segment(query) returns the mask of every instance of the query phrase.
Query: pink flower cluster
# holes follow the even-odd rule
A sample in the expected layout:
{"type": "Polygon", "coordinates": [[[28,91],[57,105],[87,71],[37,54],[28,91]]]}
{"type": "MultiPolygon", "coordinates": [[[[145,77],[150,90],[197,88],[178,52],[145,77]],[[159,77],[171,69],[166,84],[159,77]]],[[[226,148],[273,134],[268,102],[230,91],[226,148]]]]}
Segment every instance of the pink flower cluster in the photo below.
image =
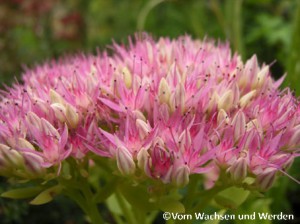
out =
{"type": "Polygon", "coordinates": [[[6,176],[17,176],[22,177],[46,172],[47,168],[57,166],[70,157],[81,159],[90,152],[114,161],[122,175],[134,175],[138,169],[147,177],[180,186],[187,185],[191,174],[205,173],[214,182],[223,170],[235,182],[239,183],[249,176],[256,178],[257,186],[261,189],[269,189],[277,172],[284,172],[299,154],[300,134],[300,104],[289,89],[278,90],[283,79],[275,81],[271,78],[268,64],[259,66],[256,56],[243,63],[237,54],[232,56],[228,44],[216,44],[212,41],[193,40],[187,36],[176,39],[161,38],[156,42],[146,35],[133,42],[129,40],[129,47],[114,44],[115,53],[111,56],[105,53],[92,56],[79,55],[75,57],[47,63],[25,72],[22,84],[16,84],[1,94],[0,129],[0,174],[6,176]]]}

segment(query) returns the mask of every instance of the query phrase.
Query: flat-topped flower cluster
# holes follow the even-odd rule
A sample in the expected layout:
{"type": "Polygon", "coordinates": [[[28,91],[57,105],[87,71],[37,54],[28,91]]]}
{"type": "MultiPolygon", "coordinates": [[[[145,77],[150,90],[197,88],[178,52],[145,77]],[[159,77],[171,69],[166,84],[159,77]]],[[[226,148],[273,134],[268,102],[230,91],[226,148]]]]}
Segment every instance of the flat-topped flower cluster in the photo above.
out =
{"type": "Polygon", "coordinates": [[[25,72],[22,83],[17,83],[1,93],[0,114],[0,175],[28,179],[43,176],[50,167],[60,167],[63,161],[71,157],[79,160],[91,154],[104,157],[116,164],[121,175],[138,175],[179,186],[188,184],[190,174],[204,174],[208,179],[208,187],[213,185],[223,171],[229,175],[233,182],[240,183],[247,177],[255,178],[258,189],[265,190],[271,186],[277,173],[285,171],[299,154],[300,134],[300,111],[299,102],[288,88],[282,90],[278,90],[283,78],[275,82],[271,77],[268,65],[259,65],[255,55],[244,64],[238,54],[232,56],[228,44],[216,44],[212,41],[193,40],[187,35],[174,40],[162,37],[156,42],[149,35],[130,42],[128,47],[114,44],[114,54],[101,53],[96,56],[90,55],[79,55],[75,57],[47,63],[25,72]]]}

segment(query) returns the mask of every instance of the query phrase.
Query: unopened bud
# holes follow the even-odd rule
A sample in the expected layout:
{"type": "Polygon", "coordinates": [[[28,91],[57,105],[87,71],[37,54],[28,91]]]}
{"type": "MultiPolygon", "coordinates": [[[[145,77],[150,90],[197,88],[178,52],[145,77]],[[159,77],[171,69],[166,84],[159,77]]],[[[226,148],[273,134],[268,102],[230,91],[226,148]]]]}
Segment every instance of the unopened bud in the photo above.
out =
{"type": "Polygon", "coordinates": [[[256,184],[259,189],[259,190],[263,191],[267,191],[273,184],[275,179],[276,173],[276,169],[274,168],[267,168],[261,173],[257,175],[256,180],[256,184]]]}
{"type": "Polygon", "coordinates": [[[117,157],[117,165],[120,171],[123,175],[129,175],[134,173],[136,167],[131,154],[130,153],[124,146],[122,146],[117,149],[116,159],[117,157]]]}
{"type": "Polygon", "coordinates": [[[136,126],[137,126],[140,138],[140,139],[144,139],[150,132],[150,128],[148,124],[142,120],[141,119],[137,119],[136,122],[136,126]]]}
{"type": "Polygon", "coordinates": [[[185,89],[182,83],[179,84],[177,84],[175,91],[175,100],[174,98],[175,102],[174,101],[175,105],[176,106],[180,106],[181,110],[182,113],[184,111],[185,101],[185,89]]]}
{"type": "Polygon", "coordinates": [[[65,100],[61,97],[62,96],[55,91],[56,90],[50,89],[50,95],[51,103],[59,103],[64,105],[65,104],[65,100]]]}
{"type": "Polygon", "coordinates": [[[247,162],[246,158],[240,158],[234,162],[229,169],[229,171],[233,180],[237,182],[241,181],[245,179],[247,175],[247,162]]]}
{"type": "Polygon", "coordinates": [[[68,126],[74,129],[78,126],[79,121],[79,117],[74,107],[69,104],[67,104],[66,109],[66,115],[68,123],[68,126]]]}
{"type": "Polygon", "coordinates": [[[249,131],[253,128],[260,128],[260,127],[259,123],[257,119],[252,119],[254,120],[249,121],[246,126],[247,127],[247,131],[249,131]]]}
{"type": "Polygon", "coordinates": [[[41,119],[42,129],[43,131],[46,135],[56,137],[54,138],[58,139],[60,138],[60,134],[59,133],[51,123],[43,118],[41,119]]]}
{"type": "Polygon", "coordinates": [[[42,100],[38,98],[36,98],[35,100],[34,98],[35,104],[43,113],[48,114],[49,112],[48,106],[47,103],[42,100]]]}
{"type": "Polygon", "coordinates": [[[232,124],[234,128],[234,139],[236,140],[240,138],[245,132],[246,128],[246,119],[244,113],[242,111],[238,111],[234,117],[233,116],[232,124]]]}
{"type": "Polygon", "coordinates": [[[43,158],[33,153],[27,152],[24,153],[25,167],[26,169],[29,174],[38,175],[38,174],[42,174],[45,170],[41,165],[44,161],[43,158]]]}
{"type": "Polygon", "coordinates": [[[125,66],[122,70],[123,78],[125,84],[128,89],[131,88],[132,82],[132,75],[128,68],[126,67],[125,66]]]}
{"type": "Polygon", "coordinates": [[[227,91],[222,95],[218,101],[218,110],[223,109],[226,111],[228,111],[231,107],[232,109],[233,103],[233,94],[232,90],[229,90],[227,91]]]}
{"type": "Polygon", "coordinates": [[[150,173],[148,167],[149,154],[147,150],[146,150],[143,146],[137,155],[137,157],[138,167],[142,170],[147,174],[149,174],[150,173]]]}
{"type": "Polygon", "coordinates": [[[35,113],[30,111],[30,112],[27,113],[26,120],[28,124],[33,125],[39,129],[41,129],[41,120],[35,113]]]}
{"type": "Polygon", "coordinates": [[[141,111],[137,110],[133,111],[134,114],[137,119],[140,119],[144,121],[145,123],[146,121],[146,119],[144,115],[141,111]]]}
{"type": "Polygon", "coordinates": [[[22,166],[24,163],[24,161],[22,155],[17,151],[13,149],[8,149],[10,150],[6,150],[2,151],[4,158],[9,162],[11,166],[18,167],[22,166]]]}
{"type": "Polygon", "coordinates": [[[215,91],[214,91],[209,101],[207,106],[207,110],[210,112],[216,107],[218,102],[220,99],[220,98],[217,92],[215,91]]]}
{"type": "Polygon", "coordinates": [[[267,75],[269,72],[269,66],[264,66],[266,67],[262,68],[262,70],[257,73],[257,81],[254,80],[252,87],[252,88],[261,87],[264,82],[265,82],[267,75]]]}
{"type": "Polygon", "coordinates": [[[256,94],[256,90],[253,90],[243,96],[241,98],[239,102],[239,103],[242,108],[248,105],[248,104],[255,95],[256,94]]]}
{"type": "Polygon", "coordinates": [[[175,184],[179,187],[182,187],[188,184],[189,180],[190,170],[188,166],[184,165],[180,167],[175,171],[174,180],[175,184]]]}
{"type": "Polygon", "coordinates": [[[27,140],[23,138],[19,138],[17,142],[16,148],[17,147],[23,149],[30,149],[35,150],[34,146],[28,141],[27,140]]]}
{"type": "Polygon", "coordinates": [[[66,110],[64,106],[62,104],[58,103],[53,103],[55,104],[51,104],[51,108],[53,109],[55,116],[59,121],[63,123],[64,122],[66,121],[66,110]]]}
{"type": "Polygon", "coordinates": [[[295,146],[293,145],[297,145],[300,144],[300,125],[295,126],[293,129],[292,129],[294,133],[293,132],[292,136],[290,140],[290,143],[288,144],[295,146]]]}
{"type": "Polygon", "coordinates": [[[165,78],[162,78],[160,81],[159,85],[158,92],[159,101],[162,103],[164,103],[168,104],[169,103],[170,95],[171,93],[170,88],[165,78]]]}
{"type": "Polygon", "coordinates": [[[217,120],[219,125],[221,122],[225,122],[227,125],[229,122],[229,118],[225,110],[221,109],[220,111],[219,109],[217,120]]]}

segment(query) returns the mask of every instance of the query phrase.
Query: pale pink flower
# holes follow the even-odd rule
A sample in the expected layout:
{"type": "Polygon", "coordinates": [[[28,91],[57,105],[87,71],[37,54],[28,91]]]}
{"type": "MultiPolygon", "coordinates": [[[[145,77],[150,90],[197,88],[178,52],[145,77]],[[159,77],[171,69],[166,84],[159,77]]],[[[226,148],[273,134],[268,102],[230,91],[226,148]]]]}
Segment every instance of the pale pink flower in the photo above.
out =
{"type": "MultiPolygon", "coordinates": [[[[119,171],[120,175],[138,175],[178,186],[187,185],[191,174],[205,174],[209,180],[207,186],[211,187],[221,173],[228,173],[233,183],[239,184],[249,177],[255,177],[254,185],[259,189],[266,190],[271,186],[278,172],[285,173],[295,157],[299,156],[300,134],[300,111],[299,102],[288,88],[282,90],[278,89],[283,79],[276,81],[272,79],[268,65],[259,65],[255,55],[244,64],[237,53],[232,56],[228,44],[216,44],[212,41],[192,40],[188,35],[177,39],[161,38],[156,42],[149,36],[143,35],[134,41],[129,40],[129,48],[114,43],[115,53],[111,56],[105,53],[94,56],[77,56],[47,63],[25,72],[22,84],[16,84],[1,94],[0,131],[0,140],[3,147],[11,147],[22,157],[35,158],[40,167],[60,166],[62,162],[70,157],[77,159],[85,158],[91,152],[101,157],[107,157],[119,171]]],[[[4,165],[3,159],[6,151],[0,154],[0,167],[13,166],[14,162],[4,165]]]]}

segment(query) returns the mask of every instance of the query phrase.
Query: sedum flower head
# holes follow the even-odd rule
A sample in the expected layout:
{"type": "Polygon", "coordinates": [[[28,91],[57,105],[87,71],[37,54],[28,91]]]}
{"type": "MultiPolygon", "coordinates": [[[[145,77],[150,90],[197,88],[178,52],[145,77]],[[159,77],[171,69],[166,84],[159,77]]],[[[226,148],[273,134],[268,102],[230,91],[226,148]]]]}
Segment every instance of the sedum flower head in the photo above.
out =
{"type": "Polygon", "coordinates": [[[19,175],[11,171],[16,168],[27,174],[29,169],[38,174],[52,167],[56,167],[69,158],[81,159],[87,156],[89,152],[101,157],[106,157],[114,163],[120,174],[126,176],[143,175],[144,177],[180,186],[186,185],[191,174],[204,174],[208,176],[214,172],[214,181],[223,173],[229,176],[234,183],[242,183],[248,176],[256,179],[254,183],[258,189],[265,190],[271,186],[277,173],[286,171],[298,153],[300,138],[300,111],[299,102],[288,88],[282,90],[278,89],[283,79],[275,81],[271,78],[268,65],[259,65],[255,55],[244,64],[238,54],[231,55],[228,44],[216,44],[212,41],[192,40],[188,35],[177,39],[161,38],[157,41],[146,35],[134,42],[130,41],[129,47],[114,44],[115,53],[111,56],[106,53],[85,56],[81,55],[75,57],[44,64],[24,73],[22,84],[16,84],[1,94],[0,131],[0,175],[19,175]]]}

